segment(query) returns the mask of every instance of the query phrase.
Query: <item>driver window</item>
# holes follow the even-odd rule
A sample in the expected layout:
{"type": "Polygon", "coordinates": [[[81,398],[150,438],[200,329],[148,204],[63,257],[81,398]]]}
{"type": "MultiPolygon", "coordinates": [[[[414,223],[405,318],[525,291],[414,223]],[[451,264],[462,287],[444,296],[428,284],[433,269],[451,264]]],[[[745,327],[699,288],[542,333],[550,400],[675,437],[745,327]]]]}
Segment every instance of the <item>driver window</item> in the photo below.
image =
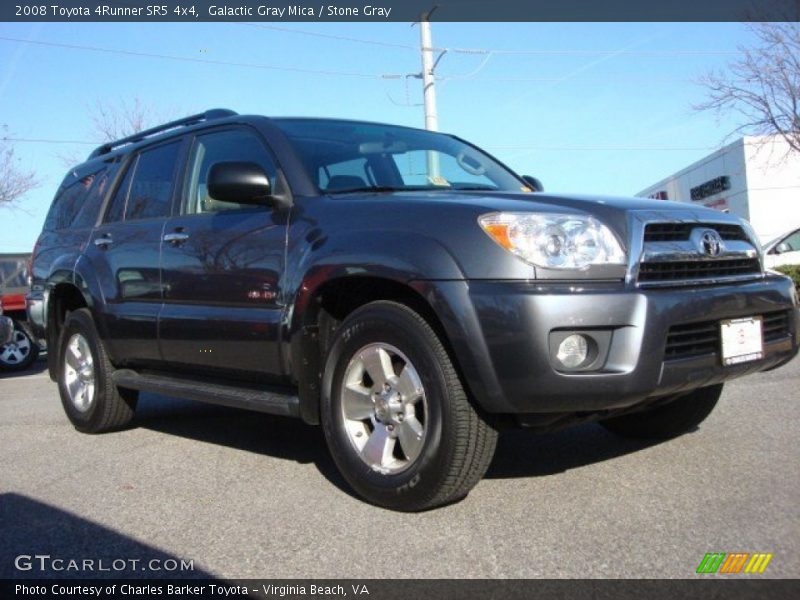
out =
{"type": "Polygon", "coordinates": [[[262,142],[254,133],[244,130],[229,130],[197,136],[190,161],[191,169],[184,206],[184,214],[198,214],[258,208],[253,205],[219,201],[210,197],[207,190],[207,177],[211,166],[217,162],[238,161],[254,162],[264,169],[274,190],[278,189],[277,171],[272,160],[262,142]]]}

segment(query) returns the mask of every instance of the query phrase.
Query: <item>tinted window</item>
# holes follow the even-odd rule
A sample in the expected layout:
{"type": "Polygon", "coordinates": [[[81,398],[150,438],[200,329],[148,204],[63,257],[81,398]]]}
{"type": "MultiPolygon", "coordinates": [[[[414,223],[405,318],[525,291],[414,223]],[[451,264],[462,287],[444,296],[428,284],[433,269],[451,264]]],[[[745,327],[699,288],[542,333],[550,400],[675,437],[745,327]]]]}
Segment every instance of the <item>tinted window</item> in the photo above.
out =
{"type": "Polygon", "coordinates": [[[44,230],[57,230],[72,227],[79,227],[92,226],[97,215],[98,203],[93,201],[97,198],[101,184],[106,180],[107,168],[103,167],[102,169],[79,178],[72,174],[67,177],[57,193],[44,224],[44,230]]]}
{"type": "Polygon", "coordinates": [[[126,173],[123,179],[117,188],[111,201],[105,218],[105,222],[114,222],[122,220],[125,211],[125,207],[132,177],[136,167],[136,158],[129,165],[126,173]]]}
{"type": "Polygon", "coordinates": [[[440,152],[430,152],[422,150],[415,150],[392,156],[394,160],[404,184],[408,186],[424,186],[429,184],[428,172],[431,161],[435,161],[436,168],[442,180],[456,187],[485,187],[489,189],[496,189],[495,183],[485,174],[486,170],[474,155],[466,154],[455,156],[440,152]]]}
{"type": "Polygon", "coordinates": [[[88,192],[76,217],[72,224],[72,228],[90,228],[95,226],[102,203],[117,167],[114,165],[113,167],[105,168],[87,178],[83,185],[90,185],[88,192]]]}
{"type": "Polygon", "coordinates": [[[286,134],[311,177],[315,178],[319,188],[332,193],[344,193],[367,186],[383,187],[401,190],[454,190],[463,189],[518,191],[531,191],[516,175],[480,150],[449,135],[398,126],[346,121],[303,119],[276,119],[272,122],[286,134]]]}
{"type": "Polygon", "coordinates": [[[319,170],[318,176],[319,188],[327,190],[367,186],[374,183],[374,179],[368,170],[368,165],[366,159],[360,158],[322,166],[319,170]]]}
{"type": "Polygon", "coordinates": [[[125,209],[125,221],[130,220],[168,216],[170,212],[170,204],[174,173],[179,151],[180,143],[175,142],[140,153],[136,164],[125,209]]]}
{"type": "Polygon", "coordinates": [[[207,191],[207,178],[210,167],[217,162],[236,161],[254,162],[263,168],[269,177],[273,189],[277,189],[276,168],[263,144],[254,133],[244,130],[230,130],[198,136],[192,152],[190,177],[184,211],[191,214],[253,208],[253,205],[244,205],[216,200],[210,197],[207,191]]]}

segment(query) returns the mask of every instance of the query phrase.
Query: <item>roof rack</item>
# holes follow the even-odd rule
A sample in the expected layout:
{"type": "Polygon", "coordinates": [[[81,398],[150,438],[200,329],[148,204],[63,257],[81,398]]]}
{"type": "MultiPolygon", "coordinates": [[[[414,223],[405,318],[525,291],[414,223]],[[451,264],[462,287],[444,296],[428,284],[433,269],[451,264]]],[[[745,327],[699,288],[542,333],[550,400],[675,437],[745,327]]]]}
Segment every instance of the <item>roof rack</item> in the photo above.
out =
{"type": "Polygon", "coordinates": [[[196,124],[204,121],[208,121],[237,115],[237,112],[227,109],[211,109],[204,112],[173,121],[148,129],[138,132],[130,136],[106,143],[98,147],[90,154],[89,159],[104,155],[121,146],[142,141],[147,138],[166,131],[180,127],[184,127],[196,124]]]}

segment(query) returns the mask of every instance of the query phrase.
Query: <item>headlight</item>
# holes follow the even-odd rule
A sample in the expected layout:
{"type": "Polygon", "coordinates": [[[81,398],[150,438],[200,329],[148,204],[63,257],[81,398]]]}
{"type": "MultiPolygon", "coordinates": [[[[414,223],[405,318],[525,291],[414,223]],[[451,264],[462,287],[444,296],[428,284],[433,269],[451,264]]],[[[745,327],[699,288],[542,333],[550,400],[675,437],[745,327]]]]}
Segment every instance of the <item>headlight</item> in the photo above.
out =
{"type": "Polygon", "coordinates": [[[583,269],[595,264],[626,264],[625,254],[613,233],[604,225],[592,217],[575,214],[561,214],[515,213],[505,212],[482,215],[478,220],[481,227],[497,244],[529,263],[539,267],[557,269],[583,269]]]}

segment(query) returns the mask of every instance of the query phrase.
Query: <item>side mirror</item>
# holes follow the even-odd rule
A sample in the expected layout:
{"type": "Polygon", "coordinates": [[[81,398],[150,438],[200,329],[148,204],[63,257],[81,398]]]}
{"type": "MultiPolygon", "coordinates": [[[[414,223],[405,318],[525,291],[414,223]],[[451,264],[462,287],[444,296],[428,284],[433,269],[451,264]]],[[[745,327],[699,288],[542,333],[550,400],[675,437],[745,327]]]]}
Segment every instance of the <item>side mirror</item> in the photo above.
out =
{"type": "Polygon", "coordinates": [[[786,242],[782,242],[775,246],[772,253],[776,254],[780,254],[791,251],[791,247],[786,242]]]}
{"type": "Polygon", "coordinates": [[[532,176],[528,175],[523,175],[522,178],[534,192],[543,192],[544,188],[540,180],[532,176]]]}
{"type": "Polygon", "coordinates": [[[218,201],[242,204],[269,205],[273,204],[272,191],[268,176],[260,166],[251,162],[217,162],[210,167],[207,182],[207,189],[210,197],[218,201]]]}

